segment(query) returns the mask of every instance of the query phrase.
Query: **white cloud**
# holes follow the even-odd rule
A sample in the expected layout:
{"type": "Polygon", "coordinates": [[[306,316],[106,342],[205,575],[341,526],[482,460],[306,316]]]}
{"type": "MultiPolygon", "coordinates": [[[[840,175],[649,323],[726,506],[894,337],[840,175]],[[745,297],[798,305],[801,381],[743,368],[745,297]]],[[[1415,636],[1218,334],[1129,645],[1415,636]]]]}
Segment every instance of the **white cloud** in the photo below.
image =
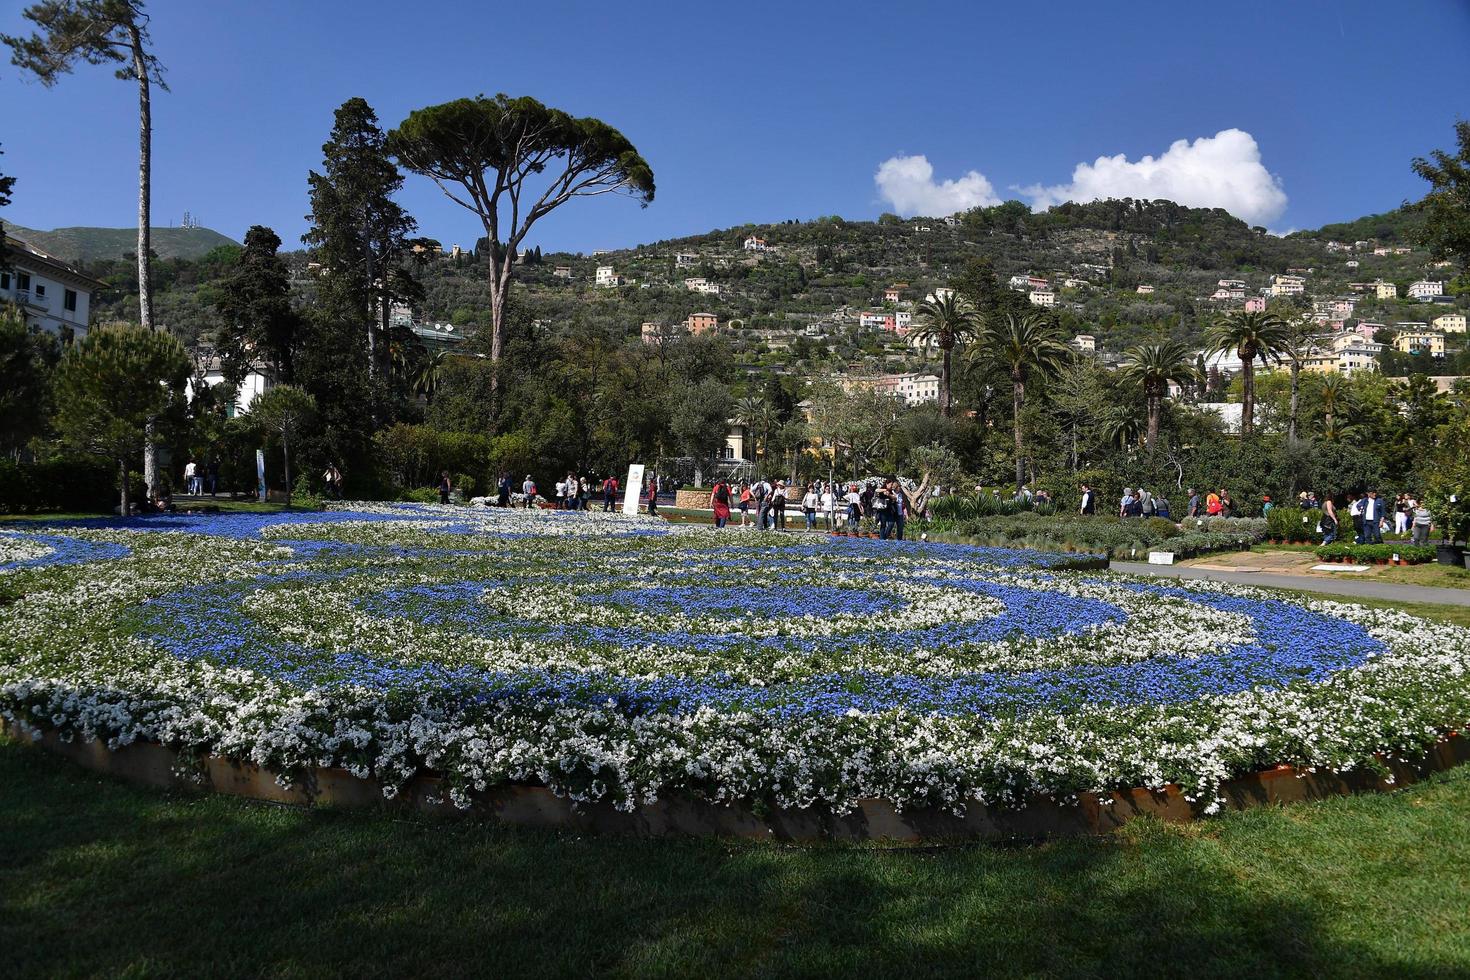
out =
{"type": "Polygon", "coordinates": [[[946,216],[978,206],[988,206],[1000,203],[990,182],[980,173],[972,170],[959,178],[936,183],[932,166],[924,155],[890,157],[879,165],[874,178],[879,192],[900,215],[946,216]]]}
{"type": "Polygon", "coordinates": [[[1076,165],[1070,184],[1014,188],[1029,198],[1037,211],[1067,201],[1084,202],[1108,198],[1165,199],[1191,207],[1220,207],[1254,225],[1264,225],[1282,215],[1288,202],[1280,181],[1262,166],[1259,147],[1251,134],[1233,127],[1210,137],[1175,141],[1161,157],[1145,156],[1133,163],[1122,154],[1076,165]]]}

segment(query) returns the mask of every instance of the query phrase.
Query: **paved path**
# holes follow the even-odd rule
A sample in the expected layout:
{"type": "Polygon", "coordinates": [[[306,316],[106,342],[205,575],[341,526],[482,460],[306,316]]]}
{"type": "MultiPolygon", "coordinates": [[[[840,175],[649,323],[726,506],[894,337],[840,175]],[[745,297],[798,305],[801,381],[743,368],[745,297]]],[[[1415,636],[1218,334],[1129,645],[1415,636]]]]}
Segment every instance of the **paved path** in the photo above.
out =
{"type": "MultiPolygon", "coordinates": [[[[1110,562],[1111,570],[1134,574],[1205,580],[1299,590],[1349,598],[1368,598],[1404,602],[1421,602],[1470,606],[1470,589],[1461,589],[1395,584],[1348,578],[1330,579],[1303,576],[1248,572],[1235,572],[1184,566],[1149,565],[1145,562],[1110,562]]],[[[1347,576],[1354,573],[1338,573],[1347,576]]]]}

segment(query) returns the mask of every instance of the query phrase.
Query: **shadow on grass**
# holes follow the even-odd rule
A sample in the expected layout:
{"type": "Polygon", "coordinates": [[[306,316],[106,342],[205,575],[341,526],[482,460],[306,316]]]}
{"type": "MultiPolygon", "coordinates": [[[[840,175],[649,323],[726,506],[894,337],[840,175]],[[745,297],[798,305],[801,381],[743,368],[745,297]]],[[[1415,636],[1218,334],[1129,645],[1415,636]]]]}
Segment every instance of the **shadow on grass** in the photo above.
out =
{"type": "Polygon", "coordinates": [[[1003,974],[1232,973],[1267,975],[1442,975],[1470,971],[1463,910],[1470,899],[1470,855],[1462,815],[1470,799],[1470,778],[1459,772],[1402,795],[1235,816],[1203,827],[1137,826],[1112,839],[1067,841],[1039,847],[896,851],[846,846],[792,848],[727,841],[587,838],[325,811],[307,812],[125,786],[0,740],[0,960],[7,975],[119,973],[203,975],[402,974],[750,976],[754,975],[975,976],[1003,974]],[[1430,860],[1405,862],[1404,849],[1418,844],[1430,860]]]}

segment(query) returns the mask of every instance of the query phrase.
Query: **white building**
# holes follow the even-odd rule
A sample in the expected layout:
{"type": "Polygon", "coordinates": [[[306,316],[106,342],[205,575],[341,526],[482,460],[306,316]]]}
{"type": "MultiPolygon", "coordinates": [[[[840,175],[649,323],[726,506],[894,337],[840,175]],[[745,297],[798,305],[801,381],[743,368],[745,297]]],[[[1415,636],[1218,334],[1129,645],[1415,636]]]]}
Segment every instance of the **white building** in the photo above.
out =
{"type": "Polygon", "coordinates": [[[1048,290],[1036,290],[1028,293],[1028,300],[1032,305],[1047,308],[1051,308],[1055,306],[1057,297],[1055,292],[1048,290]]]}
{"type": "MultiPolygon", "coordinates": [[[[912,325],[912,312],[905,310],[895,311],[894,318],[894,322],[895,328],[899,331],[905,331],[912,325]]],[[[1462,323],[1465,318],[1461,317],[1462,323]]],[[[1463,332],[1463,325],[1460,331],[1463,332]]]]}
{"type": "MultiPolygon", "coordinates": [[[[226,416],[233,418],[248,412],[255,399],[272,386],[268,364],[258,361],[250,365],[236,394],[234,402],[226,407],[226,416]]],[[[220,359],[212,356],[205,365],[203,376],[204,385],[211,388],[224,383],[224,376],[220,359]]],[[[195,377],[186,380],[185,395],[191,403],[195,395],[195,377]]]]}
{"type": "Polygon", "coordinates": [[[768,250],[767,242],[764,239],[753,236],[749,236],[744,240],[743,245],[744,251],[763,252],[768,250]]]}
{"type": "Polygon", "coordinates": [[[1421,280],[1411,283],[1408,289],[1408,297],[1416,299],[1428,299],[1432,297],[1444,295],[1444,282],[1421,280]]]}
{"type": "Polygon", "coordinates": [[[598,266],[596,272],[595,285],[598,287],[616,287],[622,285],[622,278],[616,274],[613,266],[608,265],[606,266],[598,266]]]}
{"type": "Polygon", "coordinates": [[[684,285],[687,290],[707,295],[720,295],[723,287],[717,283],[711,282],[704,278],[688,278],[684,280],[684,285]]]}
{"type": "Polygon", "coordinates": [[[1136,295],[1149,295],[1155,293],[1155,288],[1153,285],[1141,284],[1136,287],[1136,295]]]}
{"type": "Polygon", "coordinates": [[[942,302],[955,294],[955,289],[947,287],[937,287],[926,297],[925,302],[930,303],[942,302]]]}
{"type": "Polygon", "coordinates": [[[1079,334],[1074,337],[1071,343],[1074,348],[1080,351],[1091,353],[1096,351],[1096,341],[1094,335],[1079,334]]]}
{"type": "Polygon", "coordinates": [[[8,300],[19,308],[28,327],[53,334],[63,339],[82,339],[88,331],[90,309],[94,294],[106,285],[28,243],[5,236],[7,270],[0,272],[0,300],[8,300]]]}
{"type": "Polygon", "coordinates": [[[1396,299],[1398,296],[1398,290],[1396,284],[1385,282],[1378,280],[1373,285],[1376,298],[1380,300],[1396,299]]]}
{"type": "Polygon", "coordinates": [[[676,253],[675,258],[675,262],[676,268],[686,268],[691,267],[697,264],[699,256],[695,253],[676,253]]]}

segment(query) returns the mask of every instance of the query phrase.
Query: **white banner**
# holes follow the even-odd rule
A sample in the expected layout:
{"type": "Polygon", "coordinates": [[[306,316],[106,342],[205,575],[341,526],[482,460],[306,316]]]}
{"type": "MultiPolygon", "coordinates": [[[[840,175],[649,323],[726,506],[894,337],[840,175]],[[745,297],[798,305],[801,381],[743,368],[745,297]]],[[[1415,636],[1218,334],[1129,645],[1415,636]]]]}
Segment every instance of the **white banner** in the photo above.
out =
{"type": "Polygon", "coordinates": [[[622,511],[626,515],[632,515],[636,516],[639,512],[639,502],[642,491],[645,468],[645,464],[630,464],[627,474],[622,511]]]}
{"type": "Polygon", "coordinates": [[[256,461],[259,499],[262,503],[266,502],[268,497],[265,470],[265,462],[264,451],[261,449],[256,449],[256,461]]]}

